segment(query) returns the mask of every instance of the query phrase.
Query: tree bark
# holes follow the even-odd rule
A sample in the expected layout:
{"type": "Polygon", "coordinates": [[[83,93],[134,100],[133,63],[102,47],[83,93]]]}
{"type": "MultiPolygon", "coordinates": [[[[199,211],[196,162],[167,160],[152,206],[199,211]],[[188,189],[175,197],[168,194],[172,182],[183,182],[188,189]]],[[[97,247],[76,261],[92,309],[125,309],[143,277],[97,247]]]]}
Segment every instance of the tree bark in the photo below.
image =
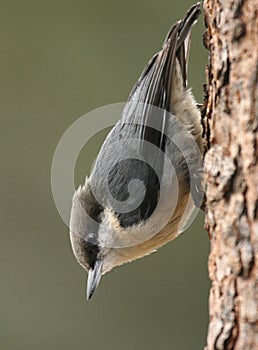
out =
{"type": "Polygon", "coordinates": [[[204,167],[207,199],[206,206],[206,225],[211,241],[211,250],[209,258],[209,273],[212,284],[209,300],[210,318],[206,350],[219,349],[258,350],[258,85],[258,0],[204,0],[204,11],[207,30],[204,38],[206,47],[210,50],[209,61],[207,69],[207,93],[204,111],[205,115],[204,124],[208,150],[205,157],[204,167]]]}

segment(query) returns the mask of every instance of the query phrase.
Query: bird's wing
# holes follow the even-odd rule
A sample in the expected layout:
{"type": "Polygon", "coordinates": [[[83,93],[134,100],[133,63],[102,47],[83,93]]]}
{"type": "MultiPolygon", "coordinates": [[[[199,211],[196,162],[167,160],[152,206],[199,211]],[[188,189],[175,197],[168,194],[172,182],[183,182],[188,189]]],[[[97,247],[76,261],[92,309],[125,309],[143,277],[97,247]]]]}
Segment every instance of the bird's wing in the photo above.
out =
{"type": "MultiPolygon", "coordinates": [[[[130,196],[128,189],[128,184],[134,179],[140,180],[143,184],[145,188],[145,197],[139,206],[133,210],[125,213],[117,213],[121,225],[125,227],[131,226],[149,218],[158,204],[160,187],[160,182],[164,165],[164,152],[166,141],[166,130],[170,109],[170,101],[173,73],[176,57],[178,58],[181,67],[184,84],[186,85],[186,67],[188,51],[188,46],[191,29],[197,18],[200,13],[200,4],[195,4],[187,13],[184,19],[173,25],[166,38],[161,51],[156,54],[149,62],[138,81],[132,90],[119,122],[111,132],[106,141],[106,144],[119,140],[136,139],[141,142],[135,142],[132,140],[135,153],[141,156],[145,161],[141,161],[129,156],[128,148],[120,146],[118,151],[125,161],[114,163],[114,156],[107,154],[104,156],[105,145],[102,149],[102,157],[106,157],[105,161],[100,159],[97,160],[95,169],[102,173],[101,167],[104,163],[111,169],[109,179],[109,188],[113,197],[121,202],[127,201],[130,196]],[[159,152],[153,155],[150,151],[149,144],[155,145],[159,152]]],[[[137,191],[132,196],[136,200],[138,195],[137,191]]],[[[95,176],[96,181],[102,177],[95,176]]]]}

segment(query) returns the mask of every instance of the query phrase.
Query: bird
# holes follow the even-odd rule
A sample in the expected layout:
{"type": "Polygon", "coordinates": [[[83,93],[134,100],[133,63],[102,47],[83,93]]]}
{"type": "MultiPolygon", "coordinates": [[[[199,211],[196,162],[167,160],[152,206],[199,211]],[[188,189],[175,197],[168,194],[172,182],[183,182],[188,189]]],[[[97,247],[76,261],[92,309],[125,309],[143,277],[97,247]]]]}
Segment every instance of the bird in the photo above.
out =
{"type": "Polygon", "coordinates": [[[131,92],[119,120],[107,136],[100,150],[91,173],[75,192],[72,201],[70,221],[70,239],[73,252],[78,262],[88,273],[86,296],[89,301],[99,284],[101,277],[115,267],[150,254],[179,235],[188,221],[195,207],[200,207],[203,195],[202,178],[201,174],[203,149],[200,111],[192,93],[187,86],[187,68],[192,28],[201,12],[201,6],[198,2],[190,8],[182,20],[177,21],[170,29],[160,51],[151,58],[131,92]]]}

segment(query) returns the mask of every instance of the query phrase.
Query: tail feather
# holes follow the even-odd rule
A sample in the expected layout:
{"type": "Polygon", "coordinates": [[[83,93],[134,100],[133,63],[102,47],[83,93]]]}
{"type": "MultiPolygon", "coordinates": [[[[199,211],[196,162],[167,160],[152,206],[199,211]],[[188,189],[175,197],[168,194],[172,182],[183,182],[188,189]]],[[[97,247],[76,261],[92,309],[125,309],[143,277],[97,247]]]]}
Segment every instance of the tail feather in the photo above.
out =
{"type": "Polygon", "coordinates": [[[139,79],[133,88],[129,97],[129,101],[139,102],[151,104],[167,110],[168,112],[170,104],[169,97],[171,95],[171,82],[173,70],[175,63],[175,56],[178,59],[182,74],[184,86],[185,88],[187,85],[187,66],[189,54],[191,32],[192,28],[201,12],[201,4],[197,3],[190,8],[183,19],[177,22],[172,26],[165,39],[161,51],[154,55],[147,65],[139,79]]]}
{"type": "MultiPolygon", "coordinates": [[[[176,51],[176,56],[178,59],[181,68],[184,85],[185,88],[187,85],[187,66],[188,62],[190,45],[190,41],[192,29],[198,18],[201,12],[201,4],[197,3],[190,8],[183,19],[177,22],[178,26],[177,35],[176,42],[177,40],[176,51]]],[[[174,25],[169,32],[164,42],[163,49],[171,38],[175,40],[173,36],[173,31],[174,25]]]]}
{"type": "Polygon", "coordinates": [[[137,115],[142,106],[138,106],[143,103],[144,107],[141,111],[142,118],[141,121],[141,126],[138,131],[141,138],[150,142],[162,149],[164,148],[164,138],[167,121],[165,113],[163,118],[156,118],[155,114],[150,112],[151,110],[150,105],[156,106],[168,112],[172,112],[171,105],[171,99],[173,87],[172,80],[174,78],[173,73],[179,62],[182,78],[181,86],[176,88],[186,88],[187,84],[187,66],[189,51],[189,46],[192,27],[195,23],[201,11],[199,2],[189,9],[184,18],[173,25],[167,35],[161,51],[154,55],[147,65],[135,86],[132,90],[127,102],[133,102],[133,104],[128,103],[123,113],[122,120],[130,123],[134,121],[134,116],[137,115]],[[146,125],[155,125],[157,129],[162,133],[155,133],[146,125]]]}

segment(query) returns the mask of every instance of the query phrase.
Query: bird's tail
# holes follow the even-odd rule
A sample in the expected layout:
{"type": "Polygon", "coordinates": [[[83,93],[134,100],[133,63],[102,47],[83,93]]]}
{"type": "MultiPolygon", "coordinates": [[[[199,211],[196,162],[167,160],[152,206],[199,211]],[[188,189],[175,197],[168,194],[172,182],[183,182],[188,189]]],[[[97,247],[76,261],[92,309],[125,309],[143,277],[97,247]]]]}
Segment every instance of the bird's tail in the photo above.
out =
{"type": "Polygon", "coordinates": [[[175,54],[178,59],[181,69],[185,88],[187,84],[187,79],[186,79],[188,59],[189,57],[190,41],[192,29],[198,18],[201,12],[201,4],[197,3],[190,8],[187,12],[184,18],[176,23],[170,30],[167,35],[163,45],[163,50],[167,45],[171,45],[168,43],[175,40],[175,35],[174,33],[176,28],[176,41],[177,41],[175,50],[175,54]]]}
{"type": "Polygon", "coordinates": [[[187,77],[186,77],[190,43],[190,39],[192,28],[201,12],[201,4],[197,3],[190,8],[183,19],[176,22],[169,31],[166,37],[161,51],[154,55],[145,68],[138,81],[132,90],[128,101],[140,102],[145,103],[169,110],[170,108],[170,100],[172,84],[173,70],[175,63],[175,59],[177,56],[181,69],[184,87],[187,87],[187,77]]]}
{"type": "Polygon", "coordinates": [[[156,106],[163,111],[172,112],[171,105],[171,96],[173,96],[173,89],[185,89],[187,84],[187,79],[186,75],[190,40],[191,31],[201,11],[199,2],[189,9],[187,13],[183,19],[176,22],[171,28],[167,35],[162,48],[158,53],[154,55],[145,68],[138,81],[132,90],[120,121],[128,123],[137,121],[141,123],[138,129],[140,138],[150,142],[160,148],[164,149],[164,137],[166,128],[167,118],[166,114],[161,118],[157,118],[155,111],[149,106],[156,106]],[[173,73],[176,67],[178,67],[178,62],[181,69],[175,72],[180,74],[179,84],[173,84],[176,77],[173,73]],[[153,126],[160,131],[155,133],[147,126],[153,126]],[[141,110],[141,120],[137,119],[139,114],[139,110],[141,110]]]}

